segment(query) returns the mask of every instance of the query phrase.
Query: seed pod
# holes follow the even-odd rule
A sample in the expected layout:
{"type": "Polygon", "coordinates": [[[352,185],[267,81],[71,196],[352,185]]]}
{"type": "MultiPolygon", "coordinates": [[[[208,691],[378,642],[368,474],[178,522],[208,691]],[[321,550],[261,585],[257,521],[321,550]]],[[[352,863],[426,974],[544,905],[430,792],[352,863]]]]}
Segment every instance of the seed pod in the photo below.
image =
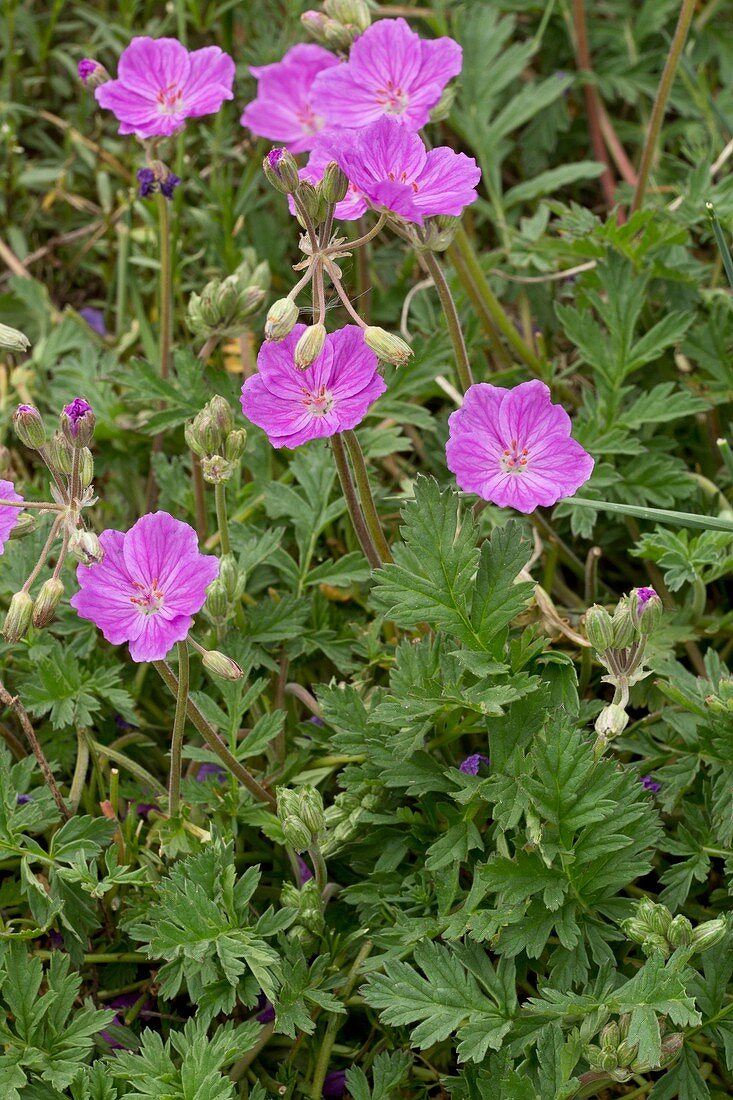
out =
{"type": "Polygon", "coordinates": [[[202,655],[202,666],[212,675],[222,680],[234,682],[240,680],[243,676],[243,669],[234,661],[218,651],[208,651],[202,655]]]}
{"type": "Polygon", "coordinates": [[[378,326],[367,326],[364,330],[364,339],[367,346],[375,352],[379,359],[390,363],[398,367],[406,365],[413,353],[412,348],[400,337],[393,334],[378,326]]]}
{"type": "Polygon", "coordinates": [[[299,310],[295,302],[288,298],[280,298],[270,307],[266,320],[264,333],[266,339],[277,341],[284,339],[292,330],[298,319],[299,310]]]}
{"type": "Polygon", "coordinates": [[[31,624],[33,609],[33,600],[26,591],[21,590],[12,596],[3,627],[3,636],[6,642],[11,644],[16,643],[24,638],[31,624]]]}
{"type": "Polygon", "coordinates": [[[54,618],[56,609],[64,593],[64,584],[57,578],[50,577],[46,580],[42,586],[34,604],[32,618],[33,625],[38,628],[46,627],[54,618]]]}
{"type": "Polygon", "coordinates": [[[297,368],[303,370],[312,364],[322,352],[327,334],[324,324],[317,323],[306,328],[297,341],[294,352],[294,361],[297,368]]]}
{"type": "Polygon", "coordinates": [[[42,418],[35,407],[27,404],[20,404],[13,415],[13,426],[17,436],[23,444],[31,449],[38,450],[46,444],[46,433],[42,418]]]}
{"type": "Polygon", "coordinates": [[[602,654],[614,644],[614,629],[612,617],[605,608],[596,604],[591,607],[586,613],[585,620],[586,636],[597,653],[602,654]]]}

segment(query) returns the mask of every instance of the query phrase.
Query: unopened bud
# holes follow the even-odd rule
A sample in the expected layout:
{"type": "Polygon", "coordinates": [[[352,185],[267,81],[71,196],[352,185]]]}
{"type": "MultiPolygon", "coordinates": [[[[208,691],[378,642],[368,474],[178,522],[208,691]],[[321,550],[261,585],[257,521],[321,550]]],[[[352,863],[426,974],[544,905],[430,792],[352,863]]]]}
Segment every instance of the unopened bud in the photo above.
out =
{"type": "Polygon", "coordinates": [[[79,458],[79,474],[82,487],[87,488],[91,483],[93,479],[94,469],[94,462],[92,453],[87,446],[81,450],[79,458]]]}
{"type": "Polygon", "coordinates": [[[613,616],[613,629],[614,633],[613,644],[613,649],[623,649],[629,647],[636,639],[637,635],[630,607],[628,601],[624,599],[618,604],[613,616]]]}
{"type": "Polygon", "coordinates": [[[667,907],[661,904],[656,903],[652,903],[650,907],[645,911],[644,918],[652,932],[666,937],[672,924],[673,919],[671,913],[667,907]]]}
{"type": "Polygon", "coordinates": [[[210,585],[207,591],[207,595],[205,605],[205,610],[208,616],[215,622],[225,620],[229,609],[229,605],[225,588],[221,581],[221,578],[216,578],[210,585]]]}
{"type": "Polygon", "coordinates": [[[287,787],[278,787],[276,791],[277,807],[277,815],[282,822],[287,816],[296,816],[299,809],[299,793],[287,787]]]}
{"type": "Polygon", "coordinates": [[[620,1032],[617,1022],[611,1021],[605,1026],[601,1032],[600,1037],[601,1044],[604,1049],[611,1049],[615,1050],[618,1046],[620,1041],[620,1032]]]}
{"type": "Polygon", "coordinates": [[[96,421],[96,417],[90,404],[83,397],[78,397],[65,406],[61,414],[60,425],[63,435],[73,448],[81,448],[89,444],[93,436],[96,421]]]}
{"type": "Polygon", "coordinates": [[[354,28],[358,33],[362,33],[371,25],[371,15],[365,0],[324,0],[323,8],[327,16],[341,23],[354,28]]]}
{"type": "Polygon", "coordinates": [[[48,459],[52,470],[67,475],[71,473],[72,465],[72,449],[68,441],[60,431],[57,431],[48,444],[48,459]]]}
{"type": "Polygon", "coordinates": [[[335,161],[331,161],[326,165],[320,184],[322,194],[326,201],[333,204],[341,202],[345,197],[348,191],[349,183],[348,179],[343,171],[335,161]]]}
{"type": "Polygon", "coordinates": [[[638,1050],[638,1043],[633,1043],[623,1039],[618,1045],[616,1049],[616,1054],[620,1065],[627,1066],[634,1060],[638,1050]]]}
{"type": "Polygon", "coordinates": [[[634,590],[631,595],[631,607],[633,620],[641,634],[650,634],[657,628],[661,621],[663,614],[663,605],[661,600],[654,589],[648,587],[634,590]]]}
{"type": "Polygon", "coordinates": [[[263,171],[267,180],[275,189],[284,194],[292,194],[298,189],[300,182],[297,163],[294,157],[286,148],[272,148],[263,161],[263,171]]]}
{"type": "Polygon", "coordinates": [[[310,830],[304,822],[296,816],[287,816],[282,819],[281,824],[285,842],[298,853],[305,851],[309,848],[312,842],[312,835],[310,830]]]}
{"type": "Polygon", "coordinates": [[[666,936],[655,933],[649,933],[645,938],[641,945],[643,953],[649,958],[653,955],[659,953],[666,959],[670,953],[670,946],[666,936]]]}
{"type": "Polygon", "coordinates": [[[692,935],[691,945],[696,952],[701,952],[706,950],[718,943],[725,937],[728,931],[728,925],[724,918],[719,918],[708,921],[702,923],[696,927],[692,935]]]}
{"type": "Polygon", "coordinates": [[[432,252],[443,252],[452,244],[460,223],[460,218],[447,215],[440,215],[425,219],[422,234],[423,242],[422,247],[432,252]]]}
{"type": "Polygon", "coordinates": [[[0,324],[0,348],[4,348],[16,352],[25,352],[30,346],[30,342],[23,332],[5,324],[0,324]]]}
{"type": "Polygon", "coordinates": [[[243,676],[243,669],[234,661],[218,651],[208,651],[202,655],[202,665],[210,674],[220,679],[233,682],[240,680],[243,676]]]}
{"type": "Polygon", "coordinates": [[[46,627],[54,618],[56,609],[64,593],[64,584],[57,578],[51,577],[44,582],[34,603],[32,618],[33,625],[38,628],[46,627]]]}
{"type": "Polygon", "coordinates": [[[323,12],[312,10],[307,10],[300,15],[301,22],[305,30],[314,40],[322,45],[326,45],[326,25],[329,21],[327,16],[323,12]]]}
{"type": "Polygon", "coordinates": [[[445,87],[437,103],[432,109],[429,116],[429,122],[434,123],[443,121],[449,116],[455,101],[457,89],[455,84],[451,83],[445,87]]]}
{"type": "Polygon", "coordinates": [[[297,368],[303,370],[312,364],[322,352],[327,334],[324,324],[317,323],[307,327],[298,340],[294,350],[294,361],[297,368]]]}
{"type": "Polygon", "coordinates": [[[225,554],[220,559],[220,564],[218,580],[222,583],[228,597],[232,602],[237,598],[240,578],[239,569],[234,555],[230,554],[225,554]]]}
{"type": "Polygon", "coordinates": [[[235,463],[239,461],[244,453],[246,447],[247,433],[245,429],[236,429],[229,433],[226,440],[225,447],[225,457],[228,462],[235,463]]]}
{"type": "Polygon", "coordinates": [[[77,70],[79,78],[84,85],[91,90],[110,80],[110,76],[105,67],[94,59],[84,58],[78,62],[77,70]]]}
{"type": "Polygon", "coordinates": [[[602,654],[614,644],[614,629],[612,617],[605,608],[599,605],[594,605],[586,612],[585,620],[586,636],[597,653],[602,654]]]}
{"type": "Polygon", "coordinates": [[[21,590],[12,596],[3,627],[3,637],[7,643],[16,643],[24,638],[31,624],[33,609],[33,600],[26,591],[21,590]]]}
{"type": "Polygon", "coordinates": [[[311,786],[303,786],[300,790],[300,799],[299,816],[315,837],[325,828],[325,820],[323,800],[319,791],[311,786]]]}
{"type": "Polygon", "coordinates": [[[266,339],[277,341],[284,339],[292,330],[298,319],[299,310],[295,302],[288,298],[280,298],[270,308],[267,315],[264,332],[266,339]]]}
{"type": "Polygon", "coordinates": [[[306,180],[300,182],[296,195],[298,201],[308,217],[317,225],[322,221],[325,214],[325,207],[320,193],[314,185],[306,180]]]}
{"type": "Polygon", "coordinates": [[[692,942],[693,931],[691,923],[684,915],[680,914],[673,918],[666,933],[669,943],[676,948],[689,946],[692,942]]]}
{"type": "Polygon", "coordinates": [[[16,521],[9,535],[9,539],[14,540],[20,539],[34,532],[37,528],[37,520],[30,512],[22,512],[16,521]]]}
{"type": "Polygon", "coordinates": [[[412,349],[402,338],[395,335],[378,326],[367,326],[363,333],[366,345],[375,352],[379,359],[390,363],[398,367],[403,366],[408,362],[413,353],[412,349]]]}
{"type": "Polygon", "coordinates": [[[72,535],[69,541],[69,550],[77,561],[84,565],[91,566],[99,564],[104,560],[104,551],[97,536],[94,532],[77,530],[72,535]]]}
{"type": "Polygon", "coordinates": [[[620,706],[612,703],[604,707],[598,716],[595,723],[595,729],[598,734],[607,737],[617,736],[625,729],[629,721],[629,717],[625,710],[620,706]]]}
{"type": "Polygon", "coordinates": [[[38,451],[46,442],[46,433],[42,419],[37,409],[33,406],[26,404],[20,404],[13,415],[13,426],[17,436],[25,446],[38,451]]]}
{"type": "Polygon", "coordinates": [[[208,403],[208,408],[215,424],[224,438],[234,429],[234,420],[232,411],[228,401],[223,397],[219,395],[215,395],[208,403]]]}

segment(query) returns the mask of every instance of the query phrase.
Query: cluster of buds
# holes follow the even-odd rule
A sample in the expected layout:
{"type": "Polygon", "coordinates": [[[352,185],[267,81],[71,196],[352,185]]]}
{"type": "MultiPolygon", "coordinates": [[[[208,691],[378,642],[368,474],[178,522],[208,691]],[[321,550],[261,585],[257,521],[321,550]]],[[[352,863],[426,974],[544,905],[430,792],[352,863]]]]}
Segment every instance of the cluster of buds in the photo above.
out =
{"type": "Polygon", "coordinates": [[[669,908],[644,896],[638,903],[635,915],[622,922],[622,928],[629,939],[640,944],[645,955],[660,953],[666,958],[679,948],[689,948],[692,953],[705,951],[719,942],[729,933],[729,925],[724,917],[700,923],[696,927],[682,914],[673,917],[669,908]]]}
{"type": "Polygon", "coordinates": [[[244,572],[240,571],[233,554],[225,554],[220,559],[219,574],[209,586],[204,610],[206,615],[216,628],[218,636],[223,636],[228,621],[235,611],[240,602],[246,579],[244,572]]]}
{"type": "Polygon", "coordinates": [[[297,910],[297,916],[288,931],[288,937],[296,941],[307,951],[314,949],[325,926],[321,894],[315,879],[310,879],[299,888],[288,882],[283,885],[281,896],[282,905],[297,910]]]}
{"type": "Polygon", "coordinates": [[[662,601],[652,588],[638,588],[620,600],[612,615],[603,606],[595,605],[588,610],[585,618],[586,634],[600,661],[607,671],[602,680],[615,686],[615,694],[612,703],[603,708],[596,721],[595,727],[598,735],[597,750],[601,753],[610,739],[623,732],[628,722],[627,708],[631,686],[650,674],[643,665],[647,638],[658,626],[663,613],[662,601]]]}
{"type": "Polygon", "coordinates": [[[722,677],[717,686],[717,692],[706,697],[705,701],[711,713],[714,717],[723,719],[727,722],[730,722],[733,715],[733,678],[729,677],[722,677]]]}
{"type": "MultiPolygon", "coordinates": [[[[613,1020],[607,1023],[600,1032],[598,1044],[588,1044],[585,1050],[587,1060],[592,1069],[605,1072],[614,1081],[625,1082],[635,1075],[667,1067],[673,1063],[682,1049],[684,1038],[683,1033],[671,1032],[662,1036],[660,1061],[653,1066],[638,1059],[638,1043],[629,1041],[628,1037],[631,1020],[630,1014],[623,1014],[618,1021],[613,1020]]],[[[661,1026],[664,1027],[664,1021],[660,1021],[661,1026]]]]}
{"type": "Polygon", "coordinates": [[[235,428],[232,410],[225,398],[216,394],[185,428],[185,439],[191,451],[200,458],[202,471],[205,480],[213,484],[228,482],[235,472],[245,449],[247,436],[246,430],[235,428]]]}
{"type": "Polygon", "coordinates": [[[173,197],[176,188],[181,182],[180,178],[159,160],[153,160],[145,167],[137,170],[138,190],[139,198],[147,198],[158,192],[170,201],[173,197]]]}
{"type": "Polygon", "coordinates": [[[306,31],[314,41],[336,51],[346,52],[356,38],[368,28],[371,22],[371,16],[365,0],[324,0],[323,11],[308,10],[301,15],[301,20],[306,31]]]}
{"type": "Polygon", "coordinates": [[[326,822],[322,797],[316,788],[309,786],[304,786],[294,790],[287,788],[277,788],[277,810],[285,842],[289,846],[298,854],[318,846],[320,836],[325,828],[326,822]]]}
{"type": "Polygon", "coordinates": [[[381,796],[365,784],[360,793],[355,790],[340,792],[326,811],[327,834],[321,846],[324,857],[329,858],[333,856],[358,836],[370,814],[374,813],[379,805],[381,796]]]}
{"type": "Polygon", "coordinates": [[[208,340],[213,337],[236,337],[248,329],[248,321],[261,307],[270,284],[270,270],[267,261],[258,262],[253,249],[246,249],[243,261],[232,274],[223,279],[211,279],[200,294],[192,294],[188,302],[187,323],[191,332],[208,340]]]}
{"type": "MultiPolygon", "coordinates": [[[[58,429],[50,440],[40,414],[35,407],[28,404],[19,405],[13,416],[13,425],[20,442],[40,455],[52,475],[51,493],[54,500],[47,502],[25,502],[25,508],[35,507],[40,515],[51,513],[54,517],[50,533],[40,557],[22,589],[13,595],[3,627],[3,636],[7,642],[14,643],[24,638],[31,625],[41,629],[51,622],[65,591],[60,574],[68,552],[87,566],[100,562],[104,555],[97,536],[85,528],[81,512],[96,502],[92,487],[94,464],[89,445],[94,434],[95,414],[85,398],[78,397],[64,407],[60,416],[58,429]],[[44,581],[36,597],[32,597],[30,589],[43,568],[56,538],[61,539],[61,546],[52,576],[44,581]]],[[[16,538],[35,528],[35,519],[26,515],[12,532],[16,538]]]]}

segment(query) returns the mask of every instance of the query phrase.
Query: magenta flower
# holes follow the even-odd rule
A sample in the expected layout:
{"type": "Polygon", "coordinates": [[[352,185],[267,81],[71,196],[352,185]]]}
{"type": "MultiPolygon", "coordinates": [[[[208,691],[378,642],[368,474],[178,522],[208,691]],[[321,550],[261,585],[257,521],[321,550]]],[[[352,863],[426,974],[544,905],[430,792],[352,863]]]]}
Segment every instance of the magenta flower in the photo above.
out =
{"type": "Polygon", "coordinates": [[[81,589],[70,600],[80,617],[92,620],[111,644],[128,642],[132,659],[137,662],[162,660],[175,643],[185,639],[193,623],[192,617],[204,604],[207,586],[217,577],[219,564],[217,558],[199,553],[196,533],[190,526],[163,511],[144,515],[127,533],[108,529],[99,536],[105,554],[101,564],[77,566],[77,579],[81,589]]]}
{"type": "Polygon", "coordinates": [[[71,402],[64,406],[62,413],[62,419],[66,424],[69,432],[75,438],[88,422],[94,420],[94,414],[91,405],[87,402],[85,398],[77,397],[71,402]]]}
{"type": "Polygon", "coordinates": [[[423,41],[402,19],[385,19],[371,25],[353,44],[348,62],[318,74],[313,89],[313,102],[317,111],[332,125],[356,129],[364,127],[386,115],[392,117],[409,130],[416,130],[425,125],[446,84],[461,71],[462,49],[451,37],[423,41]]]}
{"type": "Polygon", "coordinates": [[[561,406],[552,404],[548,387],[538,379],[520,384],[511,390],[484,383],[474,384],[467,390],[462,407],[449,417],[449,438],[446,448],[447,466],[455,475],[459,487],[497,505],[529,513],[539,506],[551,506],[564,497],[572,496],[593,472],[594,460],[570,435],[571,425],[569,416],[561,406]]]}
{"type": "Polygon", "coordinates": [[[465,207],[476,200],[476,187],[482,175],[474,159],[447,147],[439,147],[428,152],[418,134],[409,131],[392,119],[385,117],[361,130],[336,133],[330,143],[331,153],[355,188],[375,207],[383,208],[410,222],[422,225],[424,218],[441,214],[459,216],[465,207]]]}
{"type": "MultiPolygon", "coordinates": [[[[0,556],[4,551],[4,546],[17,522],[23,509],[7,505],[0,505],[0,556]]],[[[19,502],[23,501],[23,497],[17,493],[12,482],[0,479],[0,499],[19,502]]]]}
{"type": "Polygon", "coordinates": [[[175,38],[135,37],[120,56],[117,79],[108,81],[95,89],[95,96],[101,107],[111,110],[120,122],[119,134],[135,133],[139,138],[168,137],[182,129],[187,119],[218,112],[224,100],[232,100],[235,69],[233,59],[214,45],[190,52],[175,38]]]}
{"type": "Polygon", "coordinates": [[[637,601],[637,605],[639,612],[643,612],[648,603],[652,600],[659,599],[658,595],[654,589],[650,587],[640,587],[635,590],[637,601]]]}
{"type": "Polygon", "coordinates": [[[662,788],[662,784],[654,780],[653,775],[646,775],[640,778],[640,783],[645,790],[654,793],[659,793],[662,788]]]}
{"type": "Polygon", "coordinates": [[[481,766],[488,766],[490,762],[488,756],[478,753],[469,756],[464,759],[459,766],[459,769],[462,773],[477,776],[481,766]]]}
{"type": "Polygon", "coordinates": [[[362,420],[371,404],[385,391],[386,385],[377,370],[377,356],[365,344],[361,329],[356,326],[346,326],[327,336],[323,350],[310,366],[301,371],[294,364],[294,348],[306,326],[297,325],[283,341],[263,343],[258,356],[258,373],[246,380],[242,388],[241,405],[244,416],[264,430],[273,446],[294,448],[312,439],[326,437],[354,427],[362,420]]]}
{"type": "Polygon", "coordinates": [[[315,135],[325,126],[325,118],[313,108],[312,92],[316,76],[330,67],[338,65],[338,59],[327,50],[315,44],[299,44],[288,50],[281,61],[269,65],[250,68],[250,73],[258,79],[257,97],[246,106],[239,122],[257,135],[285,145],[294,154],[311,148],[315,135]]]}

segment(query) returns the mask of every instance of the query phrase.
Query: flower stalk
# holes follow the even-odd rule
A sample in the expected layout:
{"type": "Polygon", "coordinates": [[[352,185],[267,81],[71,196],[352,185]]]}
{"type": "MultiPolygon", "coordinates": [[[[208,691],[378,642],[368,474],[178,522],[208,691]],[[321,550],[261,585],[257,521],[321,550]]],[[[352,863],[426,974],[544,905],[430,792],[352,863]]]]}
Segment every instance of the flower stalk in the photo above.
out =
{"type": "Polygon", "coordinates": [[[178,663],[178,680],[176,694],[176,707],[172,734],[170,760],[170,769],[168,791],[168,813],[171,818],[177,816],[180,810],[180,793],[182,762],[182,750],[189,691],[189,658],[187,641],[177,643],[178,663]]]}

